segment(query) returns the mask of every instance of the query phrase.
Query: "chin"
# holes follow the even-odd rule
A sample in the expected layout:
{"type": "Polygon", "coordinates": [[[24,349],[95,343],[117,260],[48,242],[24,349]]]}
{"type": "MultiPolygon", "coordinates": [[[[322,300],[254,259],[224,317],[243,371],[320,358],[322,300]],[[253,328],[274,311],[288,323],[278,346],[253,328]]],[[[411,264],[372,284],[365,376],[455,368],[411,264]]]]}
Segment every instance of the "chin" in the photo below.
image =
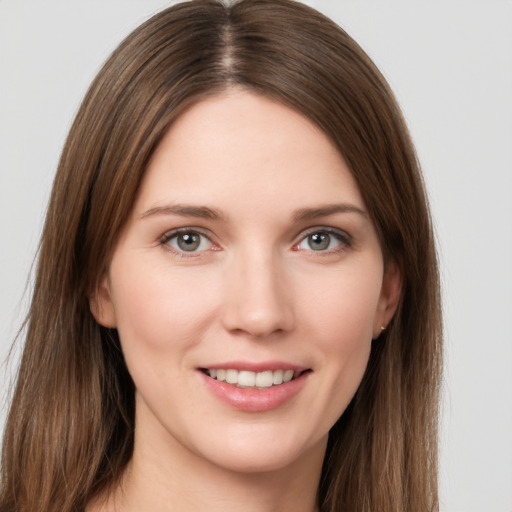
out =
{"type": "Polygon", "coordinates": [[[275,472],[289,468],[297,464],[311,463],[312,459],[323,461],[327,440],[327,434],[319,439],[312,440],[301,438],[294,438],[287,433],[285,427],[279,432],[272,433],[256,432],[249,435],[231,436],[224,442],[218,443],[214,442],[210,443],[198,454],[201,458],[210,460],[215,466],[223,468],[228,471],[245,474],[275,472]],[[252,435],[252,443],[248,440],[252,435]]]}

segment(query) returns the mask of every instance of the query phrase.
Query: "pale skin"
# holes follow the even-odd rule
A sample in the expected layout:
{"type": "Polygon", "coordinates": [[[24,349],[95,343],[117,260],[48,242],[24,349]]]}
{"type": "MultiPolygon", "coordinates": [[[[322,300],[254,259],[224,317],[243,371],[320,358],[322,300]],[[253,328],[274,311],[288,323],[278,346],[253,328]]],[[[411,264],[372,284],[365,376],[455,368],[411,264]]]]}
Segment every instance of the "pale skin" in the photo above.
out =
{"type": "Polygon", "coordinates": [[[170,128],[150,161],[130,217],[117,244],[108,269],[90,305],[99,324],[118,329],[125,358],[136,387],[136,425],[134,455],[118,490],[89,504],[87,512],[176,511],[312,512],[317,510],[317,490],[329,431],[351,400],[364,374],[372,344],[394,315],[400,293],[400,275],[393,261],[384,261],[379,241],[356,183],[341,155],[322,131],[302,115],[274,101],[239,89],[233,89],[193,105],[170,128]],[[301,369],[280,389],[296,389],[280,402],[272,402],[276,385],[263,405],[253,394],[269,391],[256,387],[241,410],[230,394],[236,384],[219,383],[208,372],[228,365],[263,369],[288,365],[301,369]],[[218,388],[227,389],[228,402],[211,390],[218,388]]]}

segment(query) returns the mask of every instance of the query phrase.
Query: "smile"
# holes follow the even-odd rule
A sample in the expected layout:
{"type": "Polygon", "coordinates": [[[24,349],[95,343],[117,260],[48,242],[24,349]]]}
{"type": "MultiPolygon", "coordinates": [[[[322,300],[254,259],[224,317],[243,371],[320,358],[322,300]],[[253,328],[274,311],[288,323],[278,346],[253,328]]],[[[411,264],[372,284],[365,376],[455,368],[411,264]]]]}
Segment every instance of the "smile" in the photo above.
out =
{"type": "Polygon", "coordinates": [[[289,369],[280,369],[257,372],[245,370],[227,369],[204,369],[204,373],[210,377],[218,381],[223,382],[242,388],[269,388],[274,386],[278,386],[291,381],[299,376],[302,372],[289,369]]]}
{"type": "Polygon", "coordinates": [[[311,369],[283,368],[275,364],[273,369],[256,368],[252,370],[246,369],[235,369],[230,365],[223,368],[199,368],[198,374],[208,390],[222,402],[235,409],[245,412],[263,412],[275,409],[290,401],[302,390],[312,373],[311,369]]]}

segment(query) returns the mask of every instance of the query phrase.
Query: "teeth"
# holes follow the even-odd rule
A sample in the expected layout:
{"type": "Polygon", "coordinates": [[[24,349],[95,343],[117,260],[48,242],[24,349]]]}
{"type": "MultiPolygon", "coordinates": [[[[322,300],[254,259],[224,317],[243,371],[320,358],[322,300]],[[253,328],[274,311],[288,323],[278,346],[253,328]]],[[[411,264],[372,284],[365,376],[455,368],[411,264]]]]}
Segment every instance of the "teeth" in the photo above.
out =
{"type": "Polygon", "coordinates": [[[278,370],[274,372],[273,373],[273,383],[274,385],[278,385],[283,383],[283,377],[284,371],[282,370],[278,370]]]}
{"type": "Polygon", "coordinates": [[[273,372],[271,371],[263,371],[265,372],[260,372],[256,374],[256,386],[259,387],[271,387],[273,384],[273,372]]]}
{"type": "Polygon", "coordinates": [[[226,370],[226,382],[230,384],[237,384],[238,382],[238,371],[236,370],[235,370],[230,369],[226,370]]]}
{"type": "Polygon", "coordinates": [[[293,370],[286,370],[283,375],[283,380],[284,382],[288,382],[291,381],[294,375],[294,374],[293,370]]]}
{"type": "Polygon", "coordinates": [[[238,382],[237,380],[238,385],[248,387],[254,387],[256,384],[256,375],[254,372],[248,371],[241,371],[239,372],[238,373],[238,382]]]}
{"type": "Polygon", "coordinates": [[[267,388],[288,382],[300,375],[300,372],[291,370],[283,370],[256,372],[243,370],[239,371],[234,369],[209,369],[205,371],[209,376],[220,381],[224,381],[230,384],[236,385],[240,387],[246,387],[267,388]]]}

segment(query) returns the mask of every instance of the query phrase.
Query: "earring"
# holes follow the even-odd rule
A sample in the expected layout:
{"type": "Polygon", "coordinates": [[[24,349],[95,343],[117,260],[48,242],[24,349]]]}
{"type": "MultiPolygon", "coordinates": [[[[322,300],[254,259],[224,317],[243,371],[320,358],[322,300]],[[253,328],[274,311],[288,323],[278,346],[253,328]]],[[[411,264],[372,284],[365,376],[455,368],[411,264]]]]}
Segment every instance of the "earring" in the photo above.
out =
{"type": "Polygon", "coordinates": [[[371,339],[375,340],[378,340],[382,333],[382,332],[386,330],[386,327],[382,325],[381,324],[380,331],[376,337],[371,339]]]}

